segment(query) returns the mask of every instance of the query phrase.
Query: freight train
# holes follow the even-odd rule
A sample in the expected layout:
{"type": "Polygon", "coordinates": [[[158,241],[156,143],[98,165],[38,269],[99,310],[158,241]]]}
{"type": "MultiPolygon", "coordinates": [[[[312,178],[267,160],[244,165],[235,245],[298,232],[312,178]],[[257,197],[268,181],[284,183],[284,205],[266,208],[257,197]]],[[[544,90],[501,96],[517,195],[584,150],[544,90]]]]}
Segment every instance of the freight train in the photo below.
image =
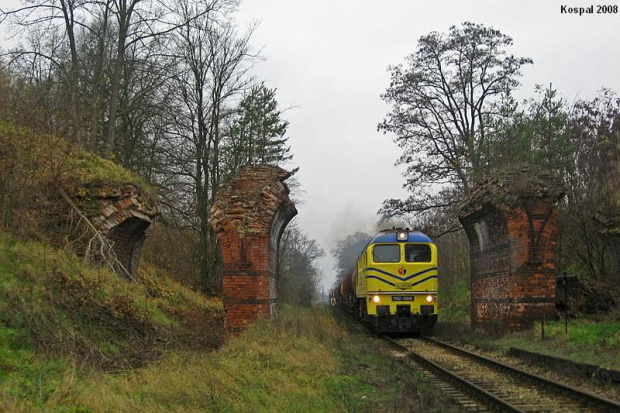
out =
{"type": "Polygon", "coordinates": [[[395,229],[381,231],[374,236],[361,252],[354,267],[330,293],[330,305],[343,308],[377,332],[384,333],[428,333],[436,323],[438,314],[438,282],[437,247],[428,236],[420,232],[393,228],[395,229]]]}

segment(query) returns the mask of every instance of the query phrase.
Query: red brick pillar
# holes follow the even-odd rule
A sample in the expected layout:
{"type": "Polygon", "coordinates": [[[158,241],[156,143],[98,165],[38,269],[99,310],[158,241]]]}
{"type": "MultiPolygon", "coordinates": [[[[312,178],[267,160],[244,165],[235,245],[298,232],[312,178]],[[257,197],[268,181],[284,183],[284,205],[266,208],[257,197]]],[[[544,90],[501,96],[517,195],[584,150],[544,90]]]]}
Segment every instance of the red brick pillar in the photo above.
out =
{"type": "Polygon", "coordinates": [[[459,218],[466,231],[470,245],[471,275],[471,323],[474,331],[496,331],[519,330],[532,324],[535,320],[554,316],[555,298],[555,247],[557,240],[557,211],[554,206],[563,194],[563,186],[558,178],[546,173],[533,171],[526,168],[517,171],[501,174],[482,183],[462,206],[459,212],[459,218]]]}
{"type": "Polygon", "coordinates": [[[233,330],[243,327],[260,317],[270,317],[277,312],[277,260],[280,237],[286,225],[298,213],[288,196],[289,190],[284,182],[291,174],[279,167],[264,165],[243,167],[233,179],[219,190],[211,211],[212,215],[211,225],[216,232],[223,259],[223,295],[227,326],[233,330]]]}
{"type": "Polygon", "coordinates": [[[604,154],[603,164],[606,171],[605,179],[605,183],[603,188],[608,197],[605,201],[595,217],[602,228],[600,234],[608,249],[610,258],[610,267],[609,282],[613,285],[620,285],[620,140],[612,135],[609,142],[605,143],[603,147],[605,149],[604,154]]]}

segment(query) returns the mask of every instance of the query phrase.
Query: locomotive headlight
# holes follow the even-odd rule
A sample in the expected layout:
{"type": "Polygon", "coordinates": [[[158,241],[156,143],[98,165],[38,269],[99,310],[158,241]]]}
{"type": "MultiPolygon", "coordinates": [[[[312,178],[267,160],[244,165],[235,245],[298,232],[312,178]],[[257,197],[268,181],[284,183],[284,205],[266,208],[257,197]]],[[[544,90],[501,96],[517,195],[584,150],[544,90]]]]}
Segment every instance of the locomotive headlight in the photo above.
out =
{"type": "Polygon", "coordinates": [[[403,230],[399,231],[397,231],[396,236],[397,240],[400,241],[407,241],[408,239],[408,232],[403,230]]]}
{"type": "Polygon", "coordinates": [[[376,295],[372,297],[372,299],[374,303],[379,303],[380,301],[380,296],[376,295]]]}
{"type": "Polygon", "coordinates": [[[429,303],[433,302],[433,297],[432,295],[428,295],[426,298],[426,301],[429,303]]]}

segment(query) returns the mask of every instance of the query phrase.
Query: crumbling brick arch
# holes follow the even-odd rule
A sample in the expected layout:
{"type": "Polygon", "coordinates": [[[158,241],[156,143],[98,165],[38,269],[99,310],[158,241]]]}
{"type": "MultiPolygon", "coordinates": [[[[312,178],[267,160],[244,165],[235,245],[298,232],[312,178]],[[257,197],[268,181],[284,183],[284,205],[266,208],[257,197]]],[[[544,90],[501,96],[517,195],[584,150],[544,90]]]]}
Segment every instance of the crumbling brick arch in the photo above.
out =
{"type": "Polygon", "coordinates": [[[472,329],[479,331],[501,331],[524,328],[532,324],[536,319],[553,316],[555,303],[555,247],[557,240],[557,216],[556,203],[564,193],[560,178],[545,172],[523,168],[518,170],[504,172],[484,182],[473,191],[472,196],[460,207],[459,218],[467,234],[470,245],[471,279],[471,294],[472,298],[471,317],[472,329]]]}
{"type": "Polygon", "coordinates": [[[486,203],[480,207],[479,211],[468,218],[473,224],[465,227],[472,254],[476,255],[492,249],[495,250],[500,249],[507,244],[507,223],[504,215],[491,203],[486,203]]]}
{"type": "Polygon", "coordinates": [[[277,314],[277,287],[278,279],[277,266],[280,238],[287,224],[298,213],[288,196],[289,190],[284,182],[291,174],[280,167],[266,165],[244,166],[233,179],[219,190],[211,212],[212,216],[211,225],[216,233],[222,256],[223,276],[223,297],[227,326],[233,331],[249,324],[259,317],[270,317],[277,314]]]}
{"type": "Polygon", "coordinates": [[[103,239],[107,240],[112,252],[111,257],[96,257],[99,259],[112,260],[113,269],[123,275],[133,279],[136,274],[141,250],[146,237],[146,230],[154,219],[160,215],[159,203],[156,198],[146,193],[133,184],[124,184],[118,185],[98,183],[94,183],[85,188],[81,188],[74,197],[75,203],[88,219],[103,239]]]}
{"type": "Polygon", "coordinates": [[[146,230],[150,225],[150,221],[139,217],[132,216],[112,228],[109,233],[108,238],[111,244],[117,260],[121,267],[120,271],[124,272],[126,276],[132,277],[136,274],[141,250],[146,237],[146,230]]]}

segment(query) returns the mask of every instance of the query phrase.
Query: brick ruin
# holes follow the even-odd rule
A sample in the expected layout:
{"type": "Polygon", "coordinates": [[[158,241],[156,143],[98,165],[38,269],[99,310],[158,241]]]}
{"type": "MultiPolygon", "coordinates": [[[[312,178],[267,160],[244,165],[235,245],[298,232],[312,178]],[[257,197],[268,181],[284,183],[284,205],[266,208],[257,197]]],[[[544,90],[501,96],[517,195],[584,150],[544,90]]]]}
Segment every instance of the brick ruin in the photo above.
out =
{"type": "Polygon", "coordinates": [[[610,275],[609,279],[613,285],[620,285],[620,139],[615,138],[606,143],[605,157],[603,161],[606,172],[605,180],[606,186],[604,189],[609,196],[608,202],[605,202],[600,211],[596,214],[595,218],[600,225],[601,229],[600,234],[604,241],[608,249],[610,257],[610,275]]]}
{"type": "MultiPolygon", "coordinates": [[[[93,184],[86,188],[81,188],[70,202],[84,215],[103,238],[107,240],[113,254],[116,259],[113,266],[116,272],[133,279],[136,273],[141,249],[146,236],[146,231],[153,219],[160,215],[159,204],[157,200],[149,196],[132,184],[117,185],[103,184],[93,184]]],[[[102,260],[98,251],[90,251],[96,260],[102,260]]],[[[82,249],[88,254],[87,249],[91,247],[83,242],[82,249]]]]}
{"type": "Polygon", "coordinates": [[[244,166],[233,179],[219,190],[211,211],[212,215],[211,224],[216,233],[222,256],[223,268],[223,298],[227,327],[233,331],[246,326],[260,317],[268,318],[277,314],[277,295],[278,275],[277,268],[279,243],[283,230],[291,219],[298,213],[288,196],[289,190],[284,181],[292,174],[278,167],[266,165],[244,166]]]}
{"type": "Polygon", "coordinates": [[[501,332],[526,328],[536,320],[554,315],[555,297],[555,248],[558,232],[556,203],[564,195],[563,186],[560,179],[548,173],[523,168],[519,170],[500,174],[484,182],[476,188],[470,198],[461,206],[458,216],[467,234],[470,246],[471,276],[471,323],[473,331],[501,332]]]}

